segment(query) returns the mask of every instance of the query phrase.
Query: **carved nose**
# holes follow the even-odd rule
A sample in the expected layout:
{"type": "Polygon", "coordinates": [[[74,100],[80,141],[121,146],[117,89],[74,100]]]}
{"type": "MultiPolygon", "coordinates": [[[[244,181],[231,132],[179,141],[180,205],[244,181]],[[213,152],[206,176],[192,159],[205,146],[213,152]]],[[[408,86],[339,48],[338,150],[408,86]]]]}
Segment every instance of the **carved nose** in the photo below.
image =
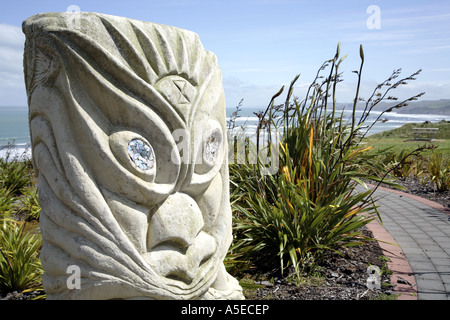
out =
{"type": "Polygon", "coordinates": [[[204,223],[201,211],[194,199],[183,193],[176,193],[169,196],[159,207],[150,220],[149,225],[147,240],[148,249],[151,249],[162,244],[174,244],[182,250],[184,250],[191,246],[203,227],[204,223]]]}

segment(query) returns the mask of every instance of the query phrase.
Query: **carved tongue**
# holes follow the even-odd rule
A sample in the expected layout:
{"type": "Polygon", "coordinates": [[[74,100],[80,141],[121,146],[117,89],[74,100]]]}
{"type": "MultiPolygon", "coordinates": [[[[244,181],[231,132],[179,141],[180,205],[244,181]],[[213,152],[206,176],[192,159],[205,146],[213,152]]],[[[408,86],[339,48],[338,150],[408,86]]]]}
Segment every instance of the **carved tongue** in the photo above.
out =
{"type": "Polygon", "coordinates": [[[144,254],[144,258],[155,271],[162,276],[169,279],[181,281],[187,284],[191,284],[195,277],[198,276],[198,271],[200,267],[205,262],[212,256],[217,249],[217,245],[214,238],[204,232],[200,232],[193,244],[187,249],[185,253],[180,252],[173,246],[169,243],[165,242],[157,247],[149,253],[144,254]]]}

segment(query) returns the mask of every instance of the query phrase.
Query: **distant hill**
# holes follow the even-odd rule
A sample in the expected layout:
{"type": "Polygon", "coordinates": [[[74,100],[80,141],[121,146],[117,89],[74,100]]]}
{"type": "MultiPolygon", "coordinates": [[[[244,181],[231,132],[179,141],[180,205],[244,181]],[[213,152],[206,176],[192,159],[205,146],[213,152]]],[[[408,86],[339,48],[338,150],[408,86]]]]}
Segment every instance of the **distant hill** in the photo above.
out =
{"type": "Polygon", "coordinates": [[[442,121],[438,123],[433,123],[432,125],[425,123],[409,123],[402,126],[398,128],[371,135],[370,134],[370,139],[394,138],[399,139],[409,139],[413,138],[413,128],[440,128],[436,137],[438,139],[446,139],[446,140],[450,139],[450,122],[442,121]]]}
{"type": "MultiPolygon", "coordinates": [[[[450,116],[450,99],[440,99],[442,100],[437,100],[417,101],[411,102],[405,107],[400,108],[393,111],[399,114],[430,114],[437,115],[450,116]]],[[[374,111],[380,111],[388,109],[390,107],[395,105],[395,103],[390,103],[382,102],[374,108],[374,111]]],[[[345,104],[337,104],[341,107],[345,107],[347,109],[351,108],[351,103],[347,103],[345,104]]],[[[358,109],[364,109],[366,103],[359,102],[357,108],[358,109]]],[[[401,101],[397,101],[398,104],[401,101]]]]}
{"type": "MultiPolygon", "coordinates": [[[[440,100],[416,101],[408,103],[407,107],[403,107],[393,111],[399,114],[426,114],[441,115],[450,116],[450,99],[442,99],[440,100]]],[[[392,106],[396,104],[395,103],[382,103],[373,110],[382,111],[392,106]]]]}
{"type": "Polygon", "coordinates": [[[450,99],[440,99],[442,100],[428,101],[417,101],[409,103],[408,106],[396,110],[397,113],[404,114],[429,114],[442,115],[446,115],[450,116],[450,99]]]}

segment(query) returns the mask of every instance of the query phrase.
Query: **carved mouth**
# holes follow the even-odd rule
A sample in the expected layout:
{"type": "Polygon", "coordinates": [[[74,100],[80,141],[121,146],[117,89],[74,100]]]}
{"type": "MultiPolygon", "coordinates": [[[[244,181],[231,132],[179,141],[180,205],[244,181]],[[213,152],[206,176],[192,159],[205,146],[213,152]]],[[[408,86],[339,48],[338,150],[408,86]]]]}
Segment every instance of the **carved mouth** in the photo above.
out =
{"type": "Polygon", "coordinates": [[[219,246],[216,239],[206,231],[202,211],[195,200],[186,194],[182,193],[176,193],[169,196],[152,212],[148,213],[149,209],[145,206],[137,205],[104,189],[103,194],[118,221],[126,234],[152,270],[162,278],[169,280],[169,285],[182,286],[194,286],[205,278],[213,265],[213,258],[219,246]]]}
{"type": "Polygon", "coordinates": [[[189,247],[180,246],[180,242],[174,240],[166,241],[156,246],[151,251],[144,254],[144,258],[151,267],[156,272],[161,276],[168,279],[182,282],[189,286],[196,278],[201,279],[202,274],[208,270],[207,263],[216,252],[217,246],[215,239],[213,237],[202,231],[198,235],[189,247]]]}
{"type": "Polygon", "coordinates": [[[169,196],[164,202],[160,204],[155,212],[151,215],[148,227],[147,244],[147,253],[143,254],[145,259],[156,273],[165,278],[184,282],[186,284],[191,284],[195,278],[201,279],[202,274],[201,269],[209,269],[201,267],[213,256],[217,249],[216,239],[202,230],[205,226],[202,212],[197,203],[193,198],[186,194],[177,192],[169,196]]]}

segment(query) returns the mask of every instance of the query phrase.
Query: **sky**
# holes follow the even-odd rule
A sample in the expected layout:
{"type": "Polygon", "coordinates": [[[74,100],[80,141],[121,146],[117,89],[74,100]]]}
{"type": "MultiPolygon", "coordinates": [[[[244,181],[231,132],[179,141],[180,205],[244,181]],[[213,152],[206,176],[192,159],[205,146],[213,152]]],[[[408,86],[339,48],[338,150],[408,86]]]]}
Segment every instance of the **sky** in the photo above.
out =
{"type": "Polygon", "coordinates": [[[358,70],[360,65],[359,46],[363,45],[365,58],[360,96],[368,97],[377,84],[388,78],[394,69],[402,68],[402,75],[407,76],[420,69],[424,70],[417,79],[395,93],[400,98],[427,92],[420,100],[450,99],[450,0],[417,1],[413,0],[378,1],[370,0],[315,1],[311,0],[168,0],[159,1],[147,0],[116,1],[112,0],[28,1],[18,0],[12,1],[0,0],[0,106],[26,106],[27,102],[23,74],[23,47],[25,39],[21,29],[22,21],[35,14],[46,12],[64,12],[73,6],[85,12],[97,12],[174,26],[196,32],[205,48],[215,53],[222,71],[227,107],[235,107],[243,98],[243,107],[255,107],[264,108],[282,85],[288,85],[296,75],[300,74],[294,93],[301,97],[314,78],[317,71],[323,62],[334,57],[337,44],[341,42],[341,55],[348,54],[340,69],[343,73],[343,80],[338,87],[338,102],[347,103],[353,101],[357,78],[353,70],[358,70]]]}

